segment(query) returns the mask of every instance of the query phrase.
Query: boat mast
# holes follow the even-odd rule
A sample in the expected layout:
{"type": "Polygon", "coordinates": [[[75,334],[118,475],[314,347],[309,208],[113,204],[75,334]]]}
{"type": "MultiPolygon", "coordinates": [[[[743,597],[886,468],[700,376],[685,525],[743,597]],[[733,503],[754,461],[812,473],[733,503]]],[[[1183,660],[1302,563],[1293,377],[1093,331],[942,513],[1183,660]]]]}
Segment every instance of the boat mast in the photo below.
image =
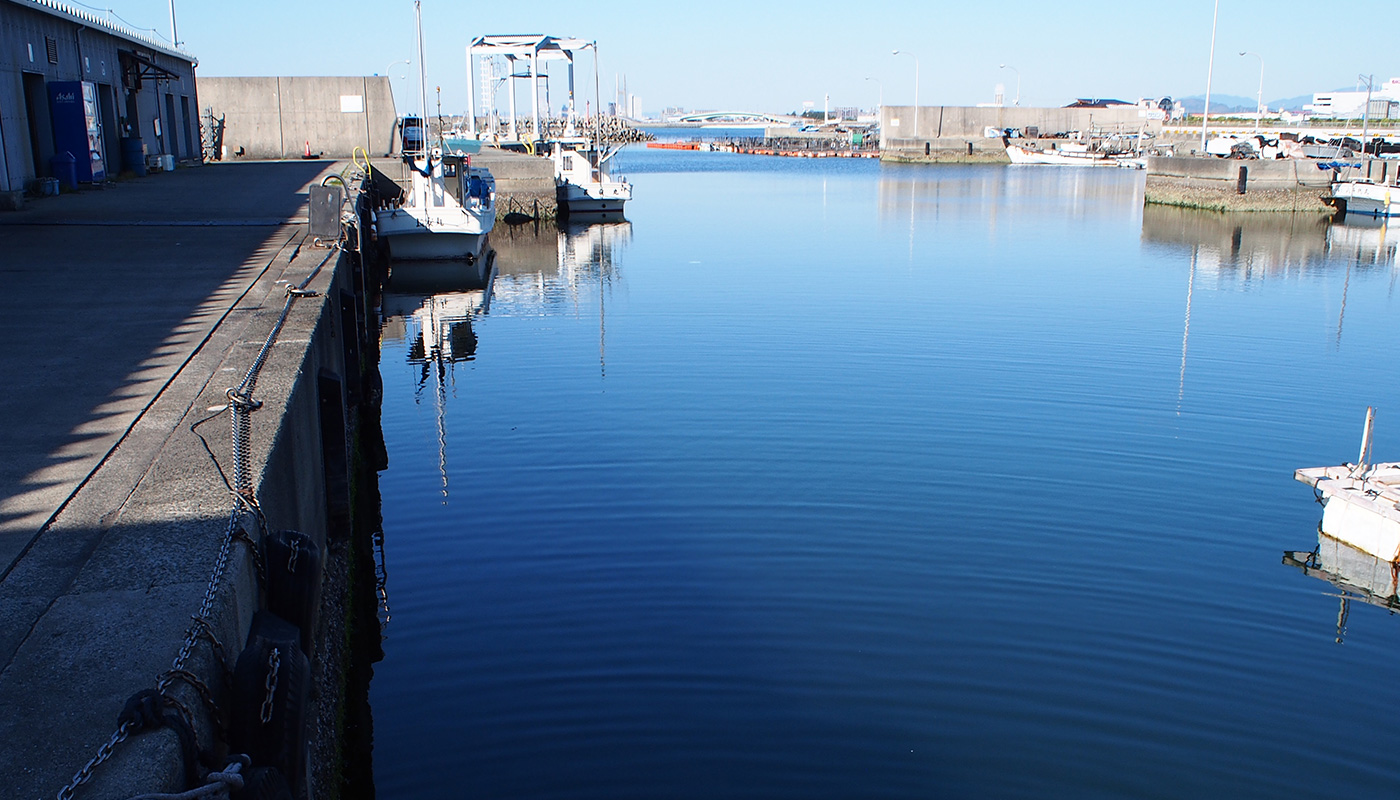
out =
{"type": "Polygon", "coordinates": [[[425,152],[427,145],[426,85],[424,61],[424,46],[421,21],[421,0],[415,0],[415,23],[416,41],[419,69],[420,121],[423,128],[423,139],[425,152]]]}

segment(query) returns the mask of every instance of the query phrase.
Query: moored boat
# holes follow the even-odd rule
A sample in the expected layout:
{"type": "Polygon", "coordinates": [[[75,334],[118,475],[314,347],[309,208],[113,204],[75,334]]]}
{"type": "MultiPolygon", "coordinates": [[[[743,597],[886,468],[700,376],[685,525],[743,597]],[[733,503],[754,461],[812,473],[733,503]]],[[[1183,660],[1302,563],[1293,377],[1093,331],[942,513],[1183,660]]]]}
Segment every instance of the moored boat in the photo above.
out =
{"type": "Polygon", "coordinates": [[[1368,407],[1360,454],[1357,462],[1327,467],[1296,469],[1295,479],[1314,487],[1325,510],[1318,531],[1389,563],[1400,563],[1400,495],[1400,462],[1370,464],[1370,456],[1374,411],[1368,407]]]}
{"type": "MultiPolygon", "coordinates": [[[[469,154],[480,150],[479,141],[439,136],[439,146],[428,151],[425,131],[421,146],[411,146],[406,138],[402,161],[409,173],[408,191],[385,200],[375,212],[376,229],[379,236],[387,241],[391,260],[462,260],[471,268],[486,252],[487,238],[496,220],[494,179],[489,170],[471,167],[469,154]]],[[[426,84],[422,54],[421,0],[415,0],[415,18],[418,40],[420,101],[426,110],[426,84]]]]}
{"type": "Polygon", "coordinates": [[[563,213],[570,215],[586,215],[605,220],[622,219],[625,204],[632,196],[631,186],[623,177],[613,175],[610,161],[619,151],[582,138],[558,139],[552,143],[551,157],[555,167],[556,197],[563,213]]]}
{"type": "Polygon", "coordinates": [[[1355,180],[1338,180],[1333,183],[1327,201],[1345,215],[1361,215],[1375,217],[1385,217],[1400,216],[1400,186],[1383,183],[1379,184],[1363,179],[1355,180]]]}

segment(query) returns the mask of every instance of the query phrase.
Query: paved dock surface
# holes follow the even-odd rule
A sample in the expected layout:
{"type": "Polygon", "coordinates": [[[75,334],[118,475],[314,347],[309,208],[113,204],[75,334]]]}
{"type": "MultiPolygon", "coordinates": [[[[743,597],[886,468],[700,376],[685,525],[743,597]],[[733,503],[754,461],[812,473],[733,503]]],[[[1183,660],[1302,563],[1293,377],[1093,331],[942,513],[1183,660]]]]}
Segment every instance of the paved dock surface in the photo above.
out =
{"type": "MultiPolygon", "coordinates": [[[[242,376],[274,316],[263,305],[281,307],[283,275],[299,281],[311,256],[293,260],[305,238],[306,188],[342,165],[322,161],[207,166],[180,170],[33,202],[24,211],[0,214],[0,338],[5,389],[0,395],[0,744],[0,798],[53,797],[112,734],[121,704],[136,690],[153,686],[157,674],[169,667],[204,591],[230,504],[226,488],[188,426],[242,376]]],[[[149,735],[132,739],[77,797],[99,797],[114,784],[111,772],[127,769],[159,741],[149,735]]],[[[222,419],[212,424],[215,441],[228,424],[222,419]]]]}

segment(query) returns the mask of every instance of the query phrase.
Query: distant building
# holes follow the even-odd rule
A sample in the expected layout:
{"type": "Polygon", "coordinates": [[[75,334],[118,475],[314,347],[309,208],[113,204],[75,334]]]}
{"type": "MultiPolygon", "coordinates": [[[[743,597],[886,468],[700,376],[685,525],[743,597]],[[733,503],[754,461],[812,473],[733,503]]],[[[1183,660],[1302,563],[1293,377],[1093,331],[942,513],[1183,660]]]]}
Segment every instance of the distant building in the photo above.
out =
{"type": "MultiPolygon", "coordinates": [[[[1313,94],[1313,103],[1304,107],[1313,117],[1332,118],[1358,118],[1363,116],[1367,101],[1367,91],[1346,91],[1313,94]]],[[[1367,116],[1373,119],[1393,119],[1400,118],[1400,78],[1392,78],[1387,82],[1377,85],[1371,93],[1371,105],[1367,116]]]]}
{"type": "Polygon", "coordinates": [[[163,154],[179,160],[200,160],[202,153],[195,77],[196,57],[176,46],[59,0],[0,0],[0,193],[24,191],[35,178],[52,175],[51,160],[62,142],[66,152],[90,147],[89,152],[72,152],[79,163],[79,180],[121,172],[123,143],[152,155],[163,154]],[[76,121],[64,103],[75,102],[76,121]]]}

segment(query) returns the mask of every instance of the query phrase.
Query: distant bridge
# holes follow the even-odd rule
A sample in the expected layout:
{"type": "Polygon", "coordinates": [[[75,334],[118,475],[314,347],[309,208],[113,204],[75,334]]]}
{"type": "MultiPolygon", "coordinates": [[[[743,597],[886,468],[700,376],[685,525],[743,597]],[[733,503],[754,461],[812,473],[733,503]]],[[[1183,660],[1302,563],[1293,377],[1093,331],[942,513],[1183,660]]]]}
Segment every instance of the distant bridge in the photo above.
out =
{"type": "Polygon", "coordinates": [[[793,119],[758,113],[735,111],[715,111],[690,114],[674,118],[668,121],[676,123],[709,124],[740,123],[790,124],[793,119]]]}

